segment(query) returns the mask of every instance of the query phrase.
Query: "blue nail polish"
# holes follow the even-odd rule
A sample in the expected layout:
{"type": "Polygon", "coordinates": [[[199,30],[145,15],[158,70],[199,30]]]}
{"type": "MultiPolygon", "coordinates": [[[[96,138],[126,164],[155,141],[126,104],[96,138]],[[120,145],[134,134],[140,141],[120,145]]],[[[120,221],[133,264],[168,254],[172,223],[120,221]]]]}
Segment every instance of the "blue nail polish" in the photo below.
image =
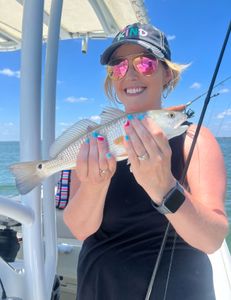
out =
{"type": "Polygon", "coordinates": [[[130,139],[128,135],[125,135],[125,140],[128,141],[130,139]]]}
{"type": "Polygon", "coordinates": [[[85,141],[86,144],[89,144],[90,143],[90,139],[88,138],[86,138],[85,141]]]}
{"type": "Polygon", "coordinates": [[[110,159],[112,156],[112,155],[109,151],[106,155],[106,158],[110,159]]]}
{"type": "Polygon", "coordinates": [[[134,119],[133,115],[129,114],[127,116],[128,120],[130,120],[134,119]]]}
{"type": "Polygon", "coordinates": [[[98,133],[94,131],[93,133],[92,131],[92,137],[97,138],[98,137],[98,133]]]}
{"type": "Polygon", "coordinates": [[[140,114],[139,113],[138,118],[140,121],[144,119],[145,115],[146,114],[140,114]]]}

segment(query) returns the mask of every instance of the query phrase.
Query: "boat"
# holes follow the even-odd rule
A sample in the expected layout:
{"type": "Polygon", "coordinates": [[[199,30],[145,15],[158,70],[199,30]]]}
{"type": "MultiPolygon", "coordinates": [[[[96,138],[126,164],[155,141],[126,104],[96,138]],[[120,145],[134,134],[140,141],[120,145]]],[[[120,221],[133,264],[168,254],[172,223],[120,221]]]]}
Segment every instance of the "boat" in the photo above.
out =
{"type": "MultiPolygon", "coordinates": [[[[40,143],[40,137],[42,132],[42,159],[48,158],[49,149],[55,138],[55,101],[57,60],[59,40],[72,39],[82,39],[81,52],[86,53],[89,39],[104,39],[113,37],[118,30],[133,22],[148,22],[148,17],[143,0],[90,0],[86,1],[80,0],[0,0],[0,51],[21,51],[20,126],[20,161],[37,160],[41,158],[40,143]],[[46,44],[46,61],[44,75],[44,83],[43,98],[41,94],[41,69],[42,64],[41,51],[43,44],[46,44]],[[43,105],[43,118],[41,123],[40,119],[42,114],[41,109],[43,105]]],[[[43,185],[43,191],[39,186],[26,195],[11,199],[0,196],[0,209],[1,213],[0,224],[1,229],[6,235],[6,240],[11,241],[17,232],[18,237],[15,241],[15,251],[18,255],[14,258],[14,253],[6,253],[7,259],[0,256],[0,294],[3,299],[32,300],[45,300],[56,299],[71,300],[76,298],[76,267],[81,246],[81,242],[74,237],[63,222],[62,215],[63,211],[55,208],[54,196],[55,192],[55,183],[54,178],[49,178],[43,185]]],[[[214,275],[214,286],[217,300],[231,300],[231,257],[225,240],[222,247],[209,257],[212,264],[214,275]]]]}

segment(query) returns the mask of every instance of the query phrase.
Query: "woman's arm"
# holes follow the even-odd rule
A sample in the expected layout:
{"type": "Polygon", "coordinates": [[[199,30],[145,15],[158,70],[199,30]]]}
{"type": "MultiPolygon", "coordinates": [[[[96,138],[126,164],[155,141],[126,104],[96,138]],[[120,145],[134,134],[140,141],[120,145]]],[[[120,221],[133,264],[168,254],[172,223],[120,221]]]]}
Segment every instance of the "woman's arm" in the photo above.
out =
{"type": "MultiPolygon", "coordinates": [[[[180,236],[189,244],[207,253],[211,253],[219,248],[227,233],[228,229],[228,221],[225,213],[224,202],[226,187],[226,177],[223,157],[217,142],[210,132],[206,128],[201,128],[194,153],[187,174],[187,178],[190,189],[190,193],[185,190],[186,199],[182,206],[173,214],[166,214],[166,216],[180,236]]],[[[161,129],[148,118],[141,121],[136,120],[132,120],[130,125],[125,127],[125,131],[129,137],[125,143],[127,150],[133,173],[137,181],[144,189],[158,206],[163,198],[174,185],[176,181],[171,172],[171,150],[167,139],[161,129]],[[148,160],[139,160],[137,156],[146,153],[148,157],[148,160]]],[[[187,134],[184,148],[185,158],[187,157],[195,130],[195,126],[191,126],[187,134]]]]}
{"type": "Polygon", "coordinates": [[[104,205],[107,192],[111,178],[115,172],[116,164],[115,159],[109,155],[107,155],[108,147],[104,139],[100,138],[92,137],[89,142],[84,143],[81,148],[78,157],[76,170],[72,171],[71,183],[70,200],[64,211],[64,221],[77,239],[83,240],[98,230],[102,221],[104,205]],[[107,171],[100,175],[100,169],[107,171]]]}
{"type": "MultiPolygon", "coordinates": [[[[223,157],[219,146],[216,140],[207,128],[202,127],[201,129],[187,174],[187,179],[190,189],[190,193],[185,191],[186,197],[186,201],[175,214],[167,214],[166,216],[172,224],[180,236],[193,246],[207,253],[212,253],[220,247],[228,231],[228,220],[225,211],[224,204],[226,189],[226,174],[223,157]]],[[[196,129],[195,125],[189,127],[186,137],[184,147],[185,160],[187,158],[194,134],[196,129]]]]}

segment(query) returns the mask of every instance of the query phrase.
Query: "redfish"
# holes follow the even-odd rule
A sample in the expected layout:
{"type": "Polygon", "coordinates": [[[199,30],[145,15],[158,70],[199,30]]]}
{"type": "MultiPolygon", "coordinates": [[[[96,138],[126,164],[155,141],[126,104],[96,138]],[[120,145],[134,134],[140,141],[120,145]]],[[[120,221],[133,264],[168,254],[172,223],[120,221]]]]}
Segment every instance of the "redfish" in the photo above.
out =
{"type": "MultiPolygon", "coordinates": [[[[123,111],[116,108],[108,107],[101,112],[101,123],[99,124],[89,119],[84,119],[77,122],[68,129],[59,137],[54,142],[50,149],[50,160],[24,162],[11,165],[10,169],[15,177],[17,189],[22,194],[26,194],[48,177],[62,170],[75,168],[78,154],[81,146],[92,134],[96,133],[105,137],[109,146],[109,150],[115,157],[117,161],[127,159],[126,151],[123,142],[123,137],[125,134],[124,125],[129,115],[123,111]]],[[[182,125],[187,119],[187,115],[182,112],[177,111],[159,110],[151,110],[146,112],[130,114],[135,118],[146,117],[151,118],[164,132],[168,139],[170,139],[183,133],[187,130],[188,126],[186,125],[182,125]]]]}

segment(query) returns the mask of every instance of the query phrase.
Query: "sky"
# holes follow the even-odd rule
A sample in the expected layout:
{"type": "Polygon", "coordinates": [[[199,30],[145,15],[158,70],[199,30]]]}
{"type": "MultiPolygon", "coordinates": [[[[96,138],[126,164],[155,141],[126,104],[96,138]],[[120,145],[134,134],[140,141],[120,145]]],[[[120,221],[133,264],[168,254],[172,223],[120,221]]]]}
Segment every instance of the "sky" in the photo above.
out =
{"type": "MultiPolygon", "coordinates": [[[[218,59],[231,17],[230,0],[195,0],[191,1],[181,0],[144,0],[149,19],[152,24],[164,31],[168,39],[172,53],[172,60],[179,63],[192,64],[182,75],[182,79],[175,90],[163,102],[164,107],[186,103],[207,91],[218,59]]],[[[56,101],[56,136],[60,135],[62,131],[66,129],[81,118],[91,118],[98,121],[102,108],[111,104],[104,94],[105,67],[100,65],[99,60],[100,55],[111,42],[111,40],[89,40],[87,54],[81,54],[81,40],[60,41],[58,65],[56,101]]],[[[20,50],[11,52],[0,52],[0,141],[10,141],[19,139],[19,112],[20,90],[20,50]]],[[[210,100],[203,124],[211,130],[215,136],[231,136],[231,78],[223,84],[214,89],[213,94],[220,94],[210,100]]],[[[218,73],[216,84],[231,76],[231,35],[218,73]]],[[[205,97],[205,95],[189,106],[195,113],[191,121],[197,124],[205,97]]],[[[45,45],[42,52],[45,58],[45,45]]]]}

